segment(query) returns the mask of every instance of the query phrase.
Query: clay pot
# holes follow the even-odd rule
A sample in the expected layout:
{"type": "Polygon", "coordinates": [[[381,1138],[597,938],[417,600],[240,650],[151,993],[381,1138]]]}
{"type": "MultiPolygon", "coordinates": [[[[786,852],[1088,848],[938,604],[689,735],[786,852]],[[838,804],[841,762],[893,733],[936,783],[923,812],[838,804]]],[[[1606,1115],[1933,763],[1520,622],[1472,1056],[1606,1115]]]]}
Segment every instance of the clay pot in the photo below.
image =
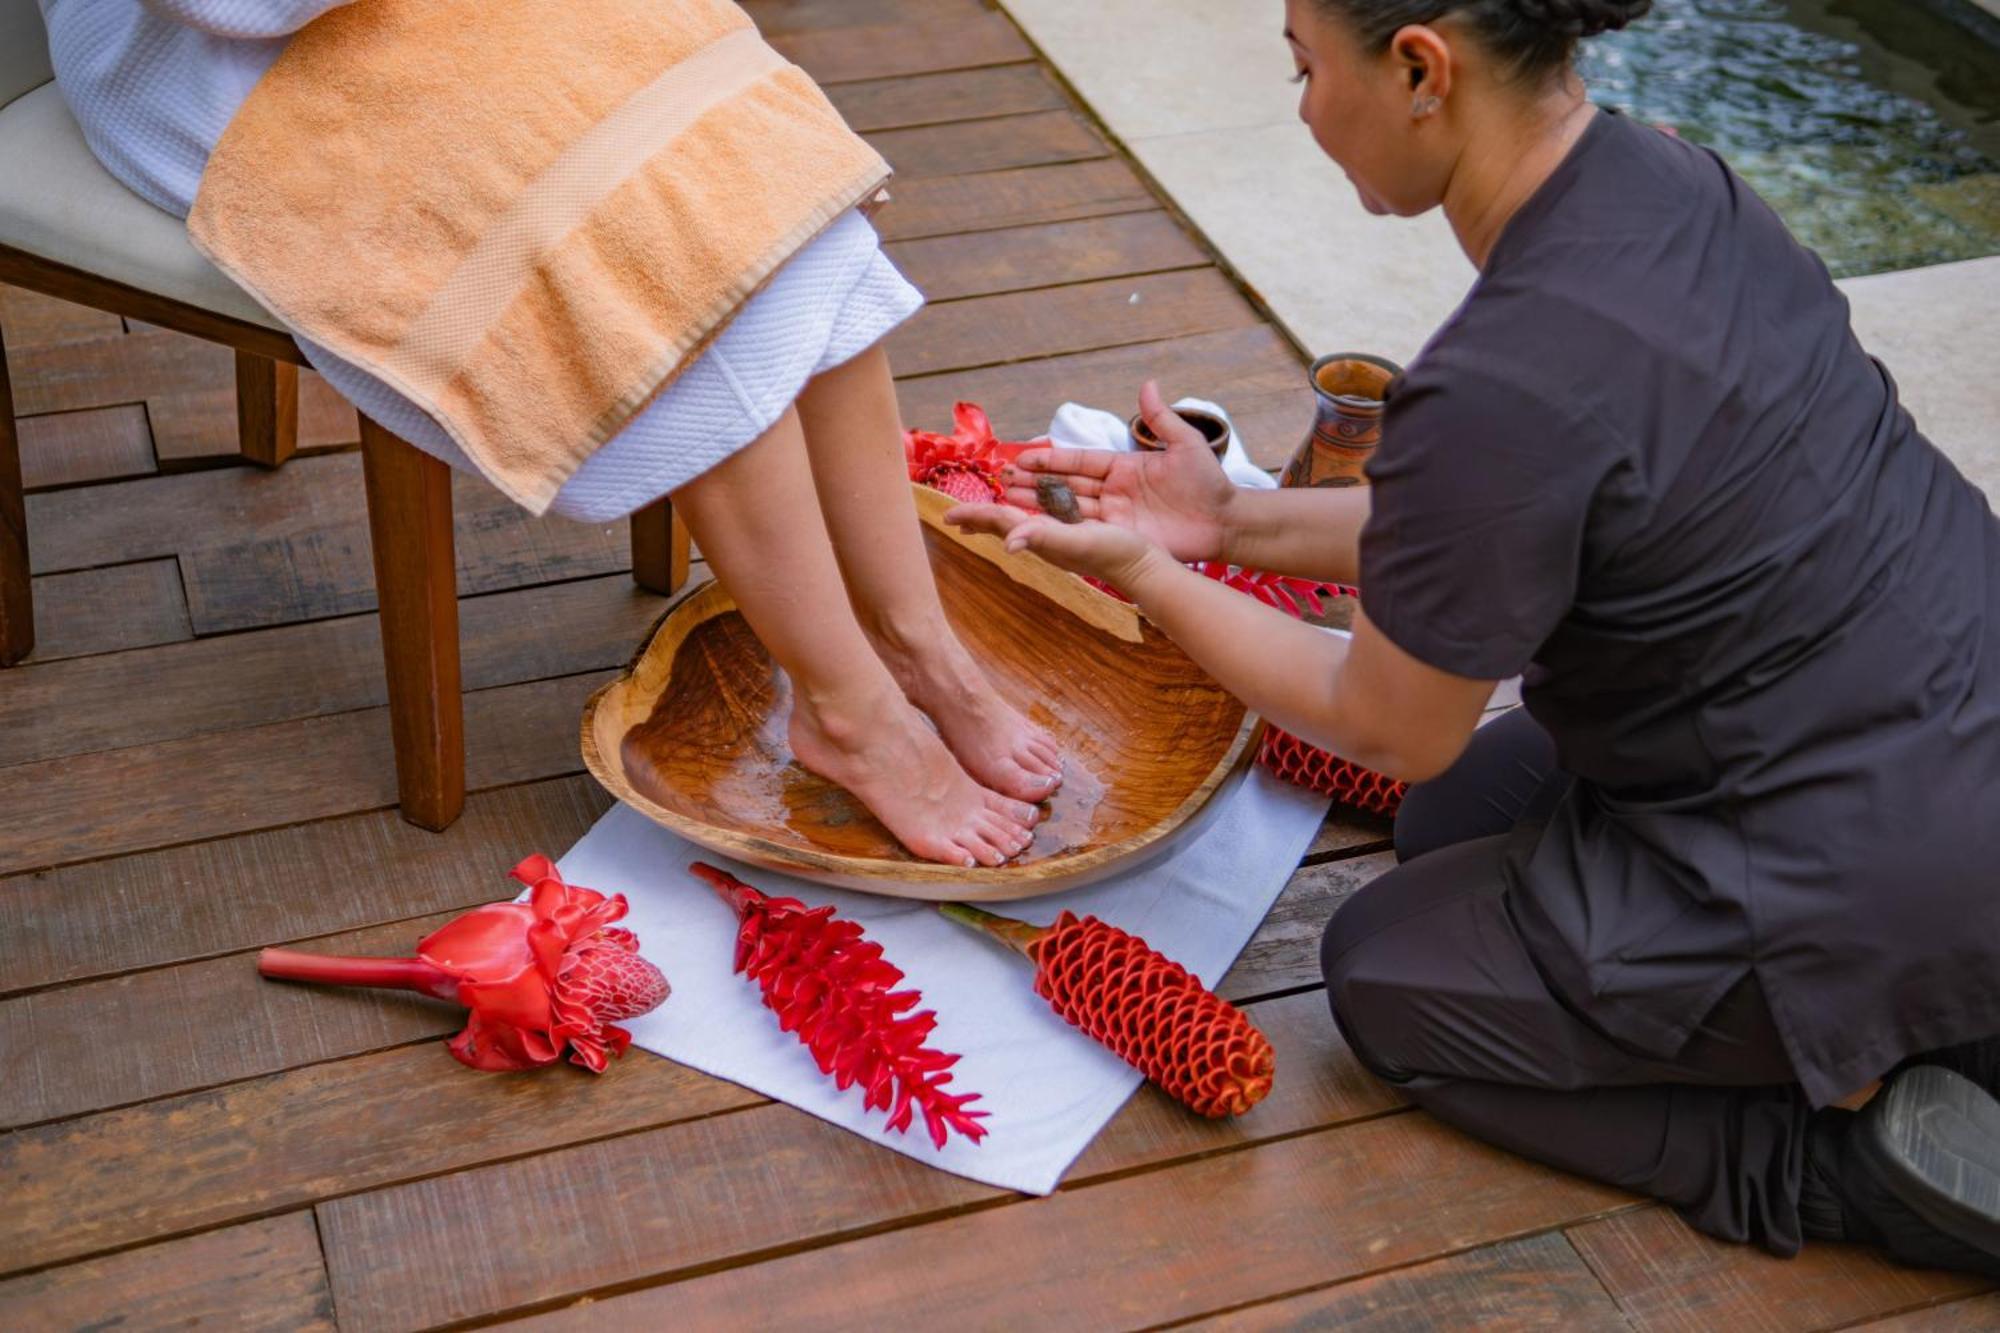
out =
{"type": "MultiPolygon", "coordinates": [[[[1218,415],[1197,409],[1174,409],[1178,414],[1202,433],[1218,459],[1224,458],[1231,441],[1231,431],[1228,423],[1218,415]]],[[[1136,450],[1159,450],[1165,447],[1140,414],[1135,414],[1128,421],[1129,435],[1136,450]]]]}
{"type": "Polygon", "coordinates": [[[1281,475],[1281,486],[1349,486],[1365,484],[1364,466],[1379,442],[1386,389],[1402,369],[1386,359],[1360,353],[1338,353],[1315,360],[1310,372],[1318,404],[1312,430],[1281,475]]]}

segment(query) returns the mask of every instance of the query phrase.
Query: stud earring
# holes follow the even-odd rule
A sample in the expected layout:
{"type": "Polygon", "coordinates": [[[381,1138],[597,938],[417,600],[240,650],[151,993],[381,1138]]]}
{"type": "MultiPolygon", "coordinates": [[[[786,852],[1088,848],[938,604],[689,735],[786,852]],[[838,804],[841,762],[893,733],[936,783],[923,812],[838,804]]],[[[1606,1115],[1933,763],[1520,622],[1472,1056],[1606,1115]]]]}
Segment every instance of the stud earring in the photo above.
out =
{"type": "Polygon", "coordinates": [[[1411,108],[1411,114],[1413,118],[1420,119],[1435,113],[1441,106],[1440,99],[1434,95],[1423,95],[1414,99],[1411,108]]]}

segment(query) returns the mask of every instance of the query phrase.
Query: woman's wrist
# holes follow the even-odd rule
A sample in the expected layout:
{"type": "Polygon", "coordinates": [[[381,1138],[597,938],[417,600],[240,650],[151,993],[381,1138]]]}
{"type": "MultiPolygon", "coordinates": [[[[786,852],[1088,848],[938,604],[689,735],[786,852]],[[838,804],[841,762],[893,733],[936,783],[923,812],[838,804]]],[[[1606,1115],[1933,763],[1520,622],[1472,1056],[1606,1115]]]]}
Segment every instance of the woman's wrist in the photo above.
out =
{"type": "Polygon", "coordinates": [[[1146,609],[1149,599],[1156,600],[1163,589],[1176,577],[1186,575],[1189,571],[1167,551],[1156,544],[1148,543],[1145,550],[1118,579],[1112,581],[1115,587],[1142,610],[1146,609]]]}
{"type": "Polygon", "coordinates": [[[1216,515],[1218,534],[1216,557],[1226,563],[1239,563],[1233,555],[1237,542],[1242,510],[1241,499],[1245,488],[1232,484],[1230,491],[1218,508],[1216,515]]]}

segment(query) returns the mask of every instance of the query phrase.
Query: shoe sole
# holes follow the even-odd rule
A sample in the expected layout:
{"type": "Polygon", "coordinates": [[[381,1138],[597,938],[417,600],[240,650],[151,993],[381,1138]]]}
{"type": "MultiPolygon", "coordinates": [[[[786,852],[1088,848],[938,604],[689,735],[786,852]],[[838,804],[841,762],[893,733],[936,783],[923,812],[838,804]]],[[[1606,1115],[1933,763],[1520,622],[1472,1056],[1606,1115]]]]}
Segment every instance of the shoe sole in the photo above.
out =
{"type": "Polygon", "coordinates": [[[1908,1207],[1938,1229],[1989,1254],[2000,1255],[2000,1101],[1977,1084],[1941,1066],[1915,1066],[1900,1073],[1862,1111],[1858,1125],[1868,1156],[1884,1184],[1908,1207]]]}

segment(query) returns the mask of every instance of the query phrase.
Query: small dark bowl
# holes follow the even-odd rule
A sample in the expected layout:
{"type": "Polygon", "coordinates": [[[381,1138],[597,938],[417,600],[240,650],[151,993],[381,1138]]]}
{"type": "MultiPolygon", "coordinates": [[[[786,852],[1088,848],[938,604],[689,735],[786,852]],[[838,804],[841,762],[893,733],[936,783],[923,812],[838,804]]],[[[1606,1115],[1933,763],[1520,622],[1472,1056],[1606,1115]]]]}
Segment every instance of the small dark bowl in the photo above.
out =
{"type": "MultiPolygon", "coordinates": [[[[1202,432],[1218,459],[1224,457],[1231,442],[1231,432],[1228,423],[1218,415],[1197,409],[1175,409],[1178,415],[1202,432]]],[[[1165,447],[1139,413],[1128,420],[1128,429],[1135,448],[1143,450],[1159,450],[1165,447]]]]}

